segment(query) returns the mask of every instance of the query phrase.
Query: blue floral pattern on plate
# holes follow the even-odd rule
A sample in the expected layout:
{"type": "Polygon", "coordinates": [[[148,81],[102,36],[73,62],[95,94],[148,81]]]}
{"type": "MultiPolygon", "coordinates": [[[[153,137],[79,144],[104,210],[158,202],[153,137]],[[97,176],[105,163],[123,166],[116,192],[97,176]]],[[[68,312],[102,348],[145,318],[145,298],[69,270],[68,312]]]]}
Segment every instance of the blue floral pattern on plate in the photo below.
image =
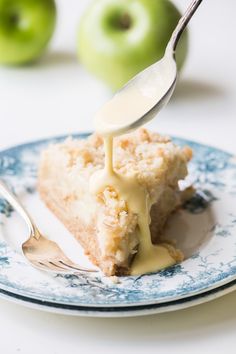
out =
{"type": "MultiPolygon", "coordinates": [[[[180,213],[190,224],[195,222],[194,231],[199,227],[199,232],[207,236],[195,251],[183,262],[154,274],[148,274],[136,277],[121,277],[117,283],[99,274],[93,275],[83,273],[79,275],[53,276],[36,270],[31,267],[20,253],[8,246],[5,240],[5,228],[8,224],[8,232],[15,233],[11,227],[14,221],[14,213],[8,203],[0,199],[0,290],[23,296],[29,299],[50,302],[56,305],[85,306],[93,308],[118,308],[156,304],[174,301],[205,292],[223,285],[236,279],[236,163],[232,155],[217,149],[182,139],[174,138],[175,142],[181,146],[188,145],[194,150],[194,158],[190,166],[190,177],[198,191],[192,200],[188,202],[180,213]]],[[[0,152],[0,177],[8,183],[17,194],[32,198],[37,196],[36,186],[37,168],[40,152],[50,143],[61,141],[65,137],[62,137],[25,144],[0,152]]],[[[79,138],[85,138],[87,134],[80,134],[79,138]]],[[[191,233],[185,237],[191,238],[191,233]]]]}

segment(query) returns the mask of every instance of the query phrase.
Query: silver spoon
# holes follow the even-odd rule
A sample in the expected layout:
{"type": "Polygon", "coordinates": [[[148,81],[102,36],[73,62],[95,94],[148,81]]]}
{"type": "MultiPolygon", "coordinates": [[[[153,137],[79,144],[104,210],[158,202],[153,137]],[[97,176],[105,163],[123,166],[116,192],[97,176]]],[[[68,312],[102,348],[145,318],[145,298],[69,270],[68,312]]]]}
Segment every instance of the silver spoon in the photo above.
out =
{"type": "Polygon", "coordinates": [[[150,66],[138,74],[132,79],[120,90],[116,93],[114,97],[103,106],[98,112],[95,117],[95,130],[104,135],[112,135],[114,136],[126,133],[139,127],[151,120],[168,102],[175,88],[177,79],[177,67],[175,57],[176,47],[183,32],[188,23],[202,1],[203,0],[194,0],[179,21],[169,41],[163,58],[159,61],[150,66]]]}
{"type": "Polygon", "coordinates": [[[38,229],[27,211],[21,204],[14,194],[10,191],[6,185],[0,179],[0,193],[19,214],[23,219],[28,227],[29,235],[28,240],[22,244],[22,250],[24,255],[29,262],[36,268],[44,271],[48,271],[58,273],[77,273],[82,271],[85,272],[96,272],[96,270],[84,268],[68,259],[68,258],[61,249],[55,242],[48,239],[43,236],[38,229]]]}

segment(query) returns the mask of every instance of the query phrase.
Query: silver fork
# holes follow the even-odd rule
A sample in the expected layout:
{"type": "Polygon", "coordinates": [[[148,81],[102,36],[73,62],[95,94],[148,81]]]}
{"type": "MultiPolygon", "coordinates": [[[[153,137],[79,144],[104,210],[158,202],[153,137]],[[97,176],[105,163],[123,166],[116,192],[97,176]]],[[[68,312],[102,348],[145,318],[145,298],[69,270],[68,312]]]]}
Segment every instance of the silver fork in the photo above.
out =
{"type": "Polygon", "coordinates": [[[40,232],[29,214],[16,197],[2,181],[0,181],[0,193],[19,214],[23,219],[27,225],[29,232],[29,236],[28,240],[23,243],[21,247],[24,255],[31,265],[40,270],[61,273],[91,272],[96,272],[96,270],[81,267],[80,265],[76,264],[70,260],[56,243],[44,237],[40,232]]]}

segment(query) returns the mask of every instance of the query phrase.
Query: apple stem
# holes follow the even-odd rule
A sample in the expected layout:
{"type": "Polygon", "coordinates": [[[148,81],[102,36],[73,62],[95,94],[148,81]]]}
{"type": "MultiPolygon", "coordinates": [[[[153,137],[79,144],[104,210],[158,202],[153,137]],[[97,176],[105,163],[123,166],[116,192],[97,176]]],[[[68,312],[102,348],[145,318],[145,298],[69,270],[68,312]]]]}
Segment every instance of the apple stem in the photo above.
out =
{"type": "Polygon", "coordinates": [[[120,18],[119,21],[121,28],[125,30],[130,28],[131,24],[131,18],[129,14],[127,13],[123,13],[120,18]]]}

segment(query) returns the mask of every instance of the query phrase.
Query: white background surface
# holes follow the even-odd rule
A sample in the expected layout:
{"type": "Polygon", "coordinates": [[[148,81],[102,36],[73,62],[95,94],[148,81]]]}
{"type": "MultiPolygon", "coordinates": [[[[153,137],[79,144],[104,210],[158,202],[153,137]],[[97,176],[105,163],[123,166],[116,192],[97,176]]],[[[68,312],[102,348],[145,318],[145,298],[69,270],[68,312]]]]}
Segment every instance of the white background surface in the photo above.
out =
{"type": "MultiPolygon", "coordinates": [[[[113,353],[172,353],[235,353],[236,313],[236,292],[217,300],[192,308],[167,314],[129,319],[103,319],[75,318],[49,314],[28,309],[0,300],[0,352],[5,354],[12,353],[34,354],[113,353]]],[[[59,16],[57,31],[48,54],[37,65],[19,69],[0,69],[0,148],[42,137],[92,129],[92,114],[110,95],[109,91],[80,67],[75,55],[76,31],[79,18],[88,1],[69,0],[58,0],[59,16]]],[[[205,0],[190,25],[191,36],[190,51],[188,61],[172,101],[151,125],[161,132],[185,137],[216,146],[236,153],[236,79],[235,60],[236,54],[235,37],[236,27],[235,22],[236,4],[234,0],[221,1],[205,0]]],[[[190,0],[174,0],[183,10],[190,0]]]]}

